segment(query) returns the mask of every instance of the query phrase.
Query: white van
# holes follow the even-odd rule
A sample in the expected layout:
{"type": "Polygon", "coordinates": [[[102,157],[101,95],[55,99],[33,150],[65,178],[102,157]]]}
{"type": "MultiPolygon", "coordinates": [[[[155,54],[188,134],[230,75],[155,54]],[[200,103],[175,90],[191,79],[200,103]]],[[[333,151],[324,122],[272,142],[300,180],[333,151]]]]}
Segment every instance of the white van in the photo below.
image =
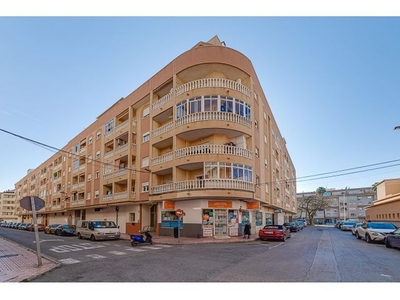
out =
{"type": "Polygon", "coordinates": [[[120,234],[119,227],[113,221],[101,220],[94,220],[90,221],[86,220],[79,220],[76,226],[76,234],[79,239],[87,238],[93,241],[97,240],[101,240],[120,239],[120,234]]]}

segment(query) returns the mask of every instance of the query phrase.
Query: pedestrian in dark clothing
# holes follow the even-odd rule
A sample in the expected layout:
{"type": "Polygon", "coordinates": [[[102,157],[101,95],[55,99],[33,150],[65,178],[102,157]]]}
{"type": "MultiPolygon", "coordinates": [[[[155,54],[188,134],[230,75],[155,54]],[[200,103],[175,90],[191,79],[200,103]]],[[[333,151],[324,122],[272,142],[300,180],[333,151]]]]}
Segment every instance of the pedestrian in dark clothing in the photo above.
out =
{"type": "Polygon", "coordinates": [[[249,222],[247,222],[244,228],[244,237],[245,239],[247,235],[247,239],[249,239],[251,234],[251,226],[249,222]]]}

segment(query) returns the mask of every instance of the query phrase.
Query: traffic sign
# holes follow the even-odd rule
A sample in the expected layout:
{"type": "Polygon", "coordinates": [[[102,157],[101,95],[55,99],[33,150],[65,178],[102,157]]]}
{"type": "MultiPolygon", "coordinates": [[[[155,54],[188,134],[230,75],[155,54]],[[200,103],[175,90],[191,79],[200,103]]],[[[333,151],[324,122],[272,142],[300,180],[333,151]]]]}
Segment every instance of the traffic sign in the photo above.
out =
{"type": "Polygon", "coordinates": [[[29,211],[32,211],[31,198],[32,197],[34,198],[34,207],[36,211],[37,211],[45,207],[45,201],[38,197],[37,196],[25,196],[24,198],[20,200],[20,206],[25,209],[29,211]]]}
{"type": "Polygon", "coordinates": [[[178,209],[175,211],[175,215],[178,217],[181,217],[183,214],[183,210],[182,209],[178,209]]]}

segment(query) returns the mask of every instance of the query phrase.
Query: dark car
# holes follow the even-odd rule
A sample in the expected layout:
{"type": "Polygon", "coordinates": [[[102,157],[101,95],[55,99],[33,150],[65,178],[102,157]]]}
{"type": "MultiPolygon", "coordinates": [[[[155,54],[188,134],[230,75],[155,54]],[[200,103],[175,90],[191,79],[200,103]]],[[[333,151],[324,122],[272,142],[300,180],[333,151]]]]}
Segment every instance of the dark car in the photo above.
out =
{"type": "Polygon", "coordinates": [[[300,227],[298,223],[296,222],[288,222],[290,223],[286,223],[282,224],[287,227],[288,227],[291,232],[296,232],[300,231],[300,227]]]}
{"type": "Polygon", "coordinates": [[[60,225],[62,224],[50,224],[48,225],[47,225],[44,232],[47,234],[53,234],[55,233],[55,229],[60,225]]]}
{"type": "Polygon", "coordinates": [[[76,226],[74,225],[59,225],[55,230],[55,235],[69,236],[73,236],[76,235],[76,226]]]}
{"type": "Polygon", "coordinates": [[[354,225],[355,227],[356,223],[357,222],[348,221],[344,221],[341,226],[341,230],[344,231],[351,231],[354,225]]]}
{"type": "Polygon", "coordinates": [[[385,240],[385,244],[387,248],[395,247],[396,248],[400,248],[400,228],[397,229],[391,233],[387,234],[385,240]]]}
{"type": "Polygon", "coordinates": [[[259,230],[259,239],[262,240],[266,240],[270,239],[286,241],[286,239],[291,237],[291,234],[290,229],[283,225],[266,225],[263,229],[259,230]]]}

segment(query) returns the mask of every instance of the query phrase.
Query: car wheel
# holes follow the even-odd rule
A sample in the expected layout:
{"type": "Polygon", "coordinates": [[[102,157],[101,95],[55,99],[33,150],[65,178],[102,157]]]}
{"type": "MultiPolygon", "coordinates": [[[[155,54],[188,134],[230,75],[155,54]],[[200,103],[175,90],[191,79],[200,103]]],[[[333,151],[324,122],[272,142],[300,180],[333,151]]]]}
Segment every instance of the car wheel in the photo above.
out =
{"type": "Polygon", "coordinates": [[[286,240],[286,235],[283,235],[282,240],[284,243],[286,240]]]}
{"type": "Polygon", "coordinates": [[[386,249],[387,248],[391,248],[392,246],[391,247],[390,243],[386,237],[385,242],[386,249]]]}
{"type": "Polygon", "coordinates": [[[82,237],[80,233],[77,234],[78,238],[78,239],[82,239],[82,237]]]}
{"type": "Polygon", "coordinates": [[[369,235],[370,234],[366,234],[365,239],[366,237],[366,242],[369,243],[373,242],[372,241],[369,235]]]}
{"type": "Polygon", "coordinates": [[[96,240],[94,235],[92,234],[90,237],[91,242],[92,241],[95,241],[96,240]]]}
{"type": "Polygon", "coordinates": [[[361,239],[361,237],[357,231],[355,234],[355,235],[357,239],[361,239]]]}

